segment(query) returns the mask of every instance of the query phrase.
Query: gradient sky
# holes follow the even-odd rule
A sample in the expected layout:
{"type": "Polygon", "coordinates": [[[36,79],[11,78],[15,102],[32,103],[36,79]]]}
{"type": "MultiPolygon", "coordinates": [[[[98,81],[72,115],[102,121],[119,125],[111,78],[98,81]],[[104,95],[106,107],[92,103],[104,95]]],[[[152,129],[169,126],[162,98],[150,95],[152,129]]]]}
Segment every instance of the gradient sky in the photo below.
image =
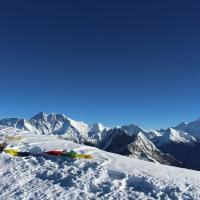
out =
{"type": "Polygon", "coordinates": [[[162,1],[158,0],[114,1],[105,0],[95,1],[38,0],[20,1],[0,1],[0,117],[23,117],[28,118],[40,111],[63,113],[74,119],[89,122],[100,122],[109,126],[134,123],[146,128],[156,128],[172,126],[182,121],[190,121],[200,117],[200,1],[178,1],[172,0],[162,1]]]}

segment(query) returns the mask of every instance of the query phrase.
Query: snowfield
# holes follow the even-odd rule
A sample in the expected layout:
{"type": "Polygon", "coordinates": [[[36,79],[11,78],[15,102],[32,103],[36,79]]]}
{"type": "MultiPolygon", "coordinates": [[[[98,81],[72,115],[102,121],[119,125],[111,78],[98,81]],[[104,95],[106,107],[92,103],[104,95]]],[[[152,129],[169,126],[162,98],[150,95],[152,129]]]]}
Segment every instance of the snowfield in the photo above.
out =
{"type": "Polygon", "coordinates": [[[167,166],[156,163],[147,162],[110,153],[92,147],[80,145],[54,136],[37,135],[33,133],[23,131],[12,128],[0,127],[0,138],[4,141],[8,141],[8,147],[25,151],[38,152],[59,149],[75,150],[76,152],[89,154],[94,157],[91,159],[75,159],[59,156],[49,156],[35,157],[31,156],[25,157],[15,157],[3,152],[0,155],[0,200],[21,199],[37,199],[41,200],[50,199],[69,199],[74,200],[97,199],[121,199],[171,199],[175,200],[182,199],[200,199],[200,172],[196,171],[167,166]],[[12,140],[7,136],[21,136],[21,139],[12,140]]]}

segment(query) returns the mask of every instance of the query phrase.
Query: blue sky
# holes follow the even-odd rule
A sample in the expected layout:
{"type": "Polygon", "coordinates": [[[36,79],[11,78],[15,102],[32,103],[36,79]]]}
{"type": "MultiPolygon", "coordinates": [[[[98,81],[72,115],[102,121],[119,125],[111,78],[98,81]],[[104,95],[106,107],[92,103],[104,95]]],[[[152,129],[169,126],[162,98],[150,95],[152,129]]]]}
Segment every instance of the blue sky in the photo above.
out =
{"type": "Polygon", "coordinates": [[[109,126],[124,124],[135,123],[145,128],[156,128],[172,126],[182,121],[190,121],[200,117],[200,36],[200,1],[150,1],[146,0],[134,1],[50,1],[0,1],[0,114],[1,118],[14,116],[28,118],[40,111],[63,113],[72,118],[88,122],[100,122],[109,126]]]}

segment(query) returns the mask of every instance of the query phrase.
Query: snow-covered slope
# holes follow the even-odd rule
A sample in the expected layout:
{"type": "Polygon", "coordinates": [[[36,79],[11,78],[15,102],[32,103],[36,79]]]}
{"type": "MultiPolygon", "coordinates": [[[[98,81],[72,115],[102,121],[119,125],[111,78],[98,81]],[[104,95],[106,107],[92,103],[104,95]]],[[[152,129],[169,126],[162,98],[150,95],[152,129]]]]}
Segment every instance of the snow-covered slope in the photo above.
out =
{"type": "Polygon", "coordinates": [[[200,119],[193,121],[189,123],[183,122],[182,123],[175,127],[175,129],[183,131],[191,134],[195,137],[196,137],[200,138],[200,119]]]}
{"type": "Polygon", "coordinates": [[[61,139],[55,136],[37,135],[11,128],[5,128],[1,127],[0,133],[1,139],[5,139],[5,135],[20,135],[23,140],[13,141],[8,141],[10,147],[17,149],[29,151],[37,151],[57,149],[72,149],[78,152],[82,152],[92,155],[94,159],[88,160],[80,159],[76,160],[59,156],[57,157],[52,156],[36,157],[14,157],[2,152],[0,155],[0,199],[4,200],[27,199],[41,199],[45,200],[54,199],[71,199],[75,200],[96,199],[120,199],[124,200],[131,199],[149,200],[154,199],[200,199],[200,172],[190,170],[167,166],[156,163],[147,162],[110,153],[91,147],[85,146],[61,139]]]}

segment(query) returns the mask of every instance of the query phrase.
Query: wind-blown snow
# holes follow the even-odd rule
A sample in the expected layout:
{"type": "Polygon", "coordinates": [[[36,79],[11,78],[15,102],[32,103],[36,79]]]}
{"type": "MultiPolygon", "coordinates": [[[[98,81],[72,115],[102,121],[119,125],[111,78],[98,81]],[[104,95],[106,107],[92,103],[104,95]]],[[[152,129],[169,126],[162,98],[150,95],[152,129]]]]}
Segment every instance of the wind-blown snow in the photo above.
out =
{"type": "Polygon", "coordinates": [[[91,147],[81,145],[52,136],[38,135],[12,128],[5,128],[1,127],[0,130],[1,139],[6,139],[5,135],[18,134],[24,138],[20,141],[8,141],[10,147],[22,150],[31,151],[37,151],[57,149],[72,149],[78,152],[90,154],[94,157],[90,160],[80,159],[76,160],[64,157],[55,157],[51,156],[39,157],[13,157],[3,152],[0,155],[0,200],[15,199],[76,199],[111,199],[177,199],[200,199],[200,172],[161,165],[161,164],[147,162],[110,153],[91,147]]]}

